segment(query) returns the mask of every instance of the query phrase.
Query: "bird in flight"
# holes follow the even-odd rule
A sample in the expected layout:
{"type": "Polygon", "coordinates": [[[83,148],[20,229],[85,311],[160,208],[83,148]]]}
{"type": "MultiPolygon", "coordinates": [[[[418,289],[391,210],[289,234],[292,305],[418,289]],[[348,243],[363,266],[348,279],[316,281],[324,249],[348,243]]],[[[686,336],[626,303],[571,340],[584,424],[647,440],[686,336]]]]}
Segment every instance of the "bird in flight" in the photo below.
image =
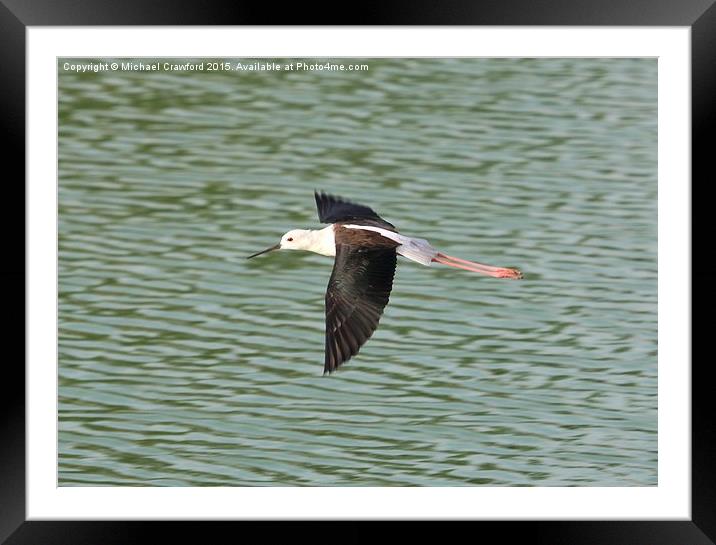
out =
{"type": "Polygon", "coordinates": [[[325,296],[325,312],[326,320],[324,374],[331,373],[355,355],[376,330],[391,292],[398,255],[426,266],[437,263],[498,278],[521,279],[523,274],[517,269],[491,266],[453,257],[439,252],[424,239],[410,237],[400,234],[394,226],[382,218],[372,208],[321,192],[314,192],[320,222],[329,225],[321,230],[294,229],[284,234],[278,244],[247,257],[247,259],[276,250],[303,250],[336,258],[325,296]]]}

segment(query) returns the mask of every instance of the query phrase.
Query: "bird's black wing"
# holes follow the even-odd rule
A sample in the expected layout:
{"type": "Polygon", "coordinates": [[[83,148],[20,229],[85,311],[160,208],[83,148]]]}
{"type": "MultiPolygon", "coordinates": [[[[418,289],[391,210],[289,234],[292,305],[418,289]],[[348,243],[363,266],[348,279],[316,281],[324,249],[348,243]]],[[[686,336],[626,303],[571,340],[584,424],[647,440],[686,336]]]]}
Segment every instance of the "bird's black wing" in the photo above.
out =
{"type": "Polygon", "coordinates": [[[394,247],[371,248],[338,244],[336,248],[336,254],[334,266],[325,297],[326,323],[324,375],[333,371],[356,354],[377,328],[379,320],[389,300],[396,266],[396,251],[394,247]]]}
{"type": "Polygon", "coordinates": [[[394,226],[380,217],[375,211],[366,206],[350,202],[340,197],[330,195],[320,192],[314,192],[318,213],[320,223],[331,223],[360,221],[361,224],[368,224],[380,227],[384,227],[394,230],[394,226]]]}

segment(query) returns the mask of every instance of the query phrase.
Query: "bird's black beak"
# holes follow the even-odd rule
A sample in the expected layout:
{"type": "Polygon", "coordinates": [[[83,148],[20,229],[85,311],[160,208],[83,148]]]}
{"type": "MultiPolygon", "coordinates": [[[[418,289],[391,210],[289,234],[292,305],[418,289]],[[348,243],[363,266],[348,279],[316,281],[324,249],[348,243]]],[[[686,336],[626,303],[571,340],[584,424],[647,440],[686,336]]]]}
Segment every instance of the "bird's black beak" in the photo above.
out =
{"type": "Polygon", "coordinates": [[[273,246],[249,256],[246,258],[249,259],[265,253],[280,249],[280,243],[273,246]]]}

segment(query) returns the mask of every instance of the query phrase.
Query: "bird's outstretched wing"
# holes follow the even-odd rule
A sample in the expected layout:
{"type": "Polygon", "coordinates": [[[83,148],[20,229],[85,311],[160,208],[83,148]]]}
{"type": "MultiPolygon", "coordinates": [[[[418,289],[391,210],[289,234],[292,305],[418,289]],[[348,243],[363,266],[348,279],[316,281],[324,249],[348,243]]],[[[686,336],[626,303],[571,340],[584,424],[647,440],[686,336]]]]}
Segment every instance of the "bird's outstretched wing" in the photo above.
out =
{"type": "Polygon", "coordinates": [[[375,211],[366,206],[350,202],[340,197],[330,195],[320,192],[314,192],[318,212],[319,222],[324,223],[351,222],[357,222],[388,228],[393,230],[394,226],[380,217],[375,211]]]}
{"type": "Polygon", "coordinates": [[[374,248],[337,244],[335,261],[325,298],[326,322],[324,374],[332,372],[356,354],[377,328],[379,320],[389,300],[396,266],[396,247],[390,247],[389,240],[384,247],[374,248]]]}

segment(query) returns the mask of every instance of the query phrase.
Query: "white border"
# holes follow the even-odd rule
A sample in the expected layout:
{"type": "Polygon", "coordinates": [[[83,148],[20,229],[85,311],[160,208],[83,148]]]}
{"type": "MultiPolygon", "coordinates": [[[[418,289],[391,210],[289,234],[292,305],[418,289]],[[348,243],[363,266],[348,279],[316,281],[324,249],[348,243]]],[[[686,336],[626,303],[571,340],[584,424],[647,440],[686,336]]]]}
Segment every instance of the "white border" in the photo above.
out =
{"type": "Polygon", "coordinates": [[[663,28],[593,27],[194,27],[29,27],[27,34],[28,57],[27,258],[28,283],[27,310],[27,519],[182,519],[301,518],[592,519],[690,519],[690,284],[690,131],[690,29],[686,27],[663,28]],[[568,488],[466,487],[446,488],[215,488],[57,487],[56,266],[56,162],[56,56],[120,57],[196,57],[401,56],[658,57],[659,197],[659,276],[658,281],[659,339],[658,386],[659,390],[658,487],[568,488]]]}

